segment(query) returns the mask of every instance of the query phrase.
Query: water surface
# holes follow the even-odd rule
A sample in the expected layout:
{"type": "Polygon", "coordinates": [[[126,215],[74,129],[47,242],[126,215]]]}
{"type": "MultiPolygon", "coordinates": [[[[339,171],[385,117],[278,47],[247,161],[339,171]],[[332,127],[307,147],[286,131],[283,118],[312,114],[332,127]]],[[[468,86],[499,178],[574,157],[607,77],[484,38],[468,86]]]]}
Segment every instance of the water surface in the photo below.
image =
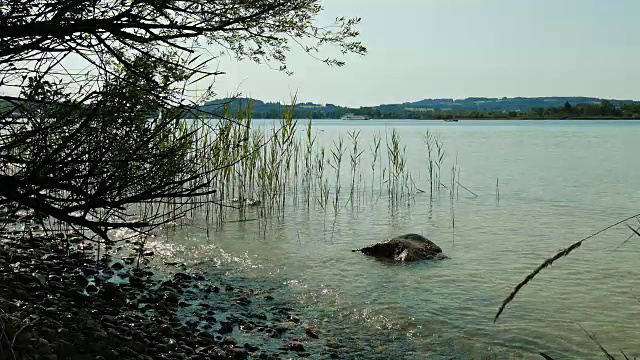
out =
{"type": "MultiPolygon", "coordinates": [[[[612,352],[622,348],[629,356],[640,355],[636,339],[640,330],[639,273],[640,238],[620,246],[630,233],[626,226],[617,227],[587,242],[583,247],[543,272],[516,297],[496,324],[491,321],[499,306],[515,285],[540,263],[560,249],[620,219],[640,212],[640,177],[638,171],[640,148],[640,121],[465,121],[458,122],[382,120],[362,121],[314,120],[319,143],[331,148],[333,140],[355,129],[360,130],[361,142],[366,145],[361,162],[365,194],[371,191],[368,147],[376,133],[385,136],[395,127],[406,147],[407,167],[419,189],[428,189],[426,153],[422,135],[427,130],[439,134],[447,154],[443,183],[449,184],[448,170],[457,158],[461,183],[478,196],[459,188],[452,200],[446,190],[432,201],[427,193],[415,193],[405,206],[390,207],[385,197],[379,195],[379,179],[374,178],[373,195],[362,200],[357,207],[343,206],[337,216],[291,206],[282,217],[270,221],[266,231],[256,222],[228,223],[208,234],[201,228],[185,228],[156,244],[156,249],[191,262],[204,261],[205,265],[227,264],[260,281],[276,282],[302,307],[305,316],[318,323],[324,338],[343,336],[363,348],[360,358],[422,359],[427,358],[511,358],[534,359],[540,350],[558,358],[602,359],[595,346],[578,325],[590,331],[612,352]],[[452,259],[443,262],[396,265],[385,264],[349,250],[409,231],[423,234],[439,244],[452,259]]],[[[256,121],[257,126],[271,127],[273,121],[256,121]]]]}

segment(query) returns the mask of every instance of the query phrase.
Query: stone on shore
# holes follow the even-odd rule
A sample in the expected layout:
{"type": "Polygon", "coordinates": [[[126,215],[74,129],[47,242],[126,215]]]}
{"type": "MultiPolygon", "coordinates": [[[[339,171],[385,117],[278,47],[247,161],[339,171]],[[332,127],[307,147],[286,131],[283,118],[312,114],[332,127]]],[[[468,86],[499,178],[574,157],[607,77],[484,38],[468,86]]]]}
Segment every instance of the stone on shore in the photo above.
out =
{"type": "MultiPolygon", "coordinates": [[[[109,263],[98,262],[91,259],[96,254],[78,247],[62,255],[52,239],[44,237],[32,237],[13,243],[8,237],[0,245],[0,320],[3,325],[0,349],[12,349],[17,359],[211,359],[245,359],[249,357],[275,359],[281,358],[268,343],[273,342],[302,355],[305,346],[292,340],[307,334],[305,345],[310,343],[316,334],[305,329],[301,320],[291,329],[278,326],[284,319],[299,319],[288,306],[276,306],[274,298],[239,285],[233,286],[217,278],[197,272],[192,274],[178,273],[154,279],[154,273],[136,268],[132,261],[121,258],[109,263]],[[182,319],[177,311],[189,314],[182,319]],[[242,337],[242,343],[236,342],[236,336],[242,337]],[[268,333],[277,336],[264,336],[268,333]]],[[[7,235],[0,232],[0,240],[7,235]]]]}
{"type": "Polygon", "coordinates": [[[406,234],[395,237],[383,242],[352,251],[357,252],[361,252],[367,255],[383,260],[407,262],[409,261],[432,260],[439,260],[449,258],[443,254],[441,248],[437,245],[423,236],[418,234],[406,234]]]}

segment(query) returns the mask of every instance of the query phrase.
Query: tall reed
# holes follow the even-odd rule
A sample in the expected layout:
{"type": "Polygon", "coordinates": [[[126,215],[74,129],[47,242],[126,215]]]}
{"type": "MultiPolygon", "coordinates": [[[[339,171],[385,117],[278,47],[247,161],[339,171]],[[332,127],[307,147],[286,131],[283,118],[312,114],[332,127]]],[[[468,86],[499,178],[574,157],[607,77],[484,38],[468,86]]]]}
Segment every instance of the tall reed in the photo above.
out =
{"type": "MultiPolygon", "coordinates": [[[[177,130],[181,135],[193,133],[194,141],[189,153],[189,159],[200,165],[208,174],[205,190],[216,190],[215,194],[192,198],[187,205],[176,199],[162,199],[160,206],[173,216],[179,214],[182,208],[190,208],[190,218],[203,217],[209,235],[209,224],[221,225],[230,221],[245,221],[257,218],[261,233],[265,234],[271,218],[283,218],[291,207],[326,213],[333,211],[332,236],[341,207],[351,206],[352,211],[358,212],[364,199],[369,196],[373,207],[379,199],[386,197],[392,207],[413,205],[416,192],[424,192],[417,187],[416,177],[408,163],[408,150],[397,129],[391,129],[383,134],[375,133],[367,144],[360,130],[348,130],[345,136],[338,134],[326,146],[318,141],[318,134],[311,119],[299,120],[294,117],[295,97],[291,105],[284,108],[281,119],[269,125],[253,120],[251,102],[235,107],[224,105],[222,119],[199,118],[184,124],[177,130]],[[362,164],[363,160],[369,165],[370,176],[363,174],[362,164]]],[[[460,168],[457,155],[450,171],[448,186],[443,183],[443,172],[446,153],[440,137],[432,131],[427,131],[422,135],[426,149],[426,167],[428,172],[429,200],[431,205],[442,188],[448,189],[450,199],[458,199],[460,187],[472,193],[460,183],[460,168]]],[[[496,196],[499,197],[499,189],[496,183],[496,196]]]]}
{"type": "Polygon", "coordinates": [[[356,190],[356,179],[358,179],[359,172],[358,171],[362,155],[364,151],[360,149],[359,143],[360,131],[354,131],[348,132],[348,136],[350,141],[352,145],[352,151],[350,155],[351,175],[351,184],[349,197],[349,201],[353,209],[354,203],[354,198],[356,190]]]}

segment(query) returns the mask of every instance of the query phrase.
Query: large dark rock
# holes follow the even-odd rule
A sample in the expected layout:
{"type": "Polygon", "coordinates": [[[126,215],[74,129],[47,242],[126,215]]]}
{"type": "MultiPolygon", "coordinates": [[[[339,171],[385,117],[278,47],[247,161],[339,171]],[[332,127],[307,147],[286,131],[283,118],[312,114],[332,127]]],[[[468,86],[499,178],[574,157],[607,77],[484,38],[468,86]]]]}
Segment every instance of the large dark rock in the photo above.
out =
{"type": "Polygon", "coordinates": [[[352,251],[358,251],[370,256],[380,259],[394,261],[408,261],[431,260],[439,260],[449,258],[443,254],[441,248],[431,241],[418,234],[406,234],[398,236],[377,244],[352,251]]]}

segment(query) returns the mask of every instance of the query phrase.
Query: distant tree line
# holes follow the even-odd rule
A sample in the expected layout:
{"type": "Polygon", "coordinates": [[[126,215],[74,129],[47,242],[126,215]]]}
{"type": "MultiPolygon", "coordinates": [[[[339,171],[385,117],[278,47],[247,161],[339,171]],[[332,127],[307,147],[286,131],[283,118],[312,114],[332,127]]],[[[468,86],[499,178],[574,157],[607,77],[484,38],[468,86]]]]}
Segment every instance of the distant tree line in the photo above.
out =
{"type": "MultiPolygon", "coordinates": [[[[301,119],[307,118],[318,119],[338,119],[349,113],[368,116],[373,119],[404,119],[427,120],[439,120],[455,118],[466,119],[598,119],[620,118],[631,119],[640,118],[640,104],[634,103],[618,103],[608,100],[600,100],[600,102],[582,103],[572,104],[567,100],[563,106],[543,107],[536,107],[520,110],[493,109],[482,110],[426,108],[404,108],[398,105],[385,105],[374,107],[349,108],[329,104],[322,106],[309,103],[296,105],[294,116],[301,119]]],[[[252,116],[257,119],[280,119],[285,109],[284,105],[257,101],[257,105],[253,107],[252,116]]],[[[222,116],[225,111],[233,112],[241,107],[235,104],[228,107],[220,106],[216,109],[205,106],[207,112],[216,113],[222,116]]],[[[241,104],[246,105],[247,98],[241,104]]]]}

